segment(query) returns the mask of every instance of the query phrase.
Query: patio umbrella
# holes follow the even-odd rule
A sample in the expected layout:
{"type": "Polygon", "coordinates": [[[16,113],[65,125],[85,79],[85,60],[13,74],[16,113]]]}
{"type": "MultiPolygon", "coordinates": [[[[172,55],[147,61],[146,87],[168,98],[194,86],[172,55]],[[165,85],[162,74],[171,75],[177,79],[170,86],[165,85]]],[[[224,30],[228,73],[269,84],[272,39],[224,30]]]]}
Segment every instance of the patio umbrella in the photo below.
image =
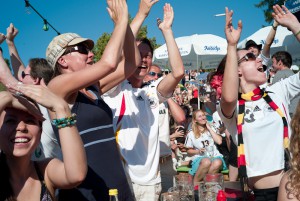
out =
{"type": "MultiPolygon", "coordinates": [[[[299,65],[300,63],[300,45],[296,38],[294,37],[293,33],[286,28],[278,25],[276,34],[272,45],[271,46],[271,50],[270,48],[271,55],[278,51],[285,51],[289,52],[292,56],[293,60],[293,64],[299,65]]],[[[258,44],[262,44],[263,45],[265,44],[265,40],[269,32],[272,27],[271,26],[267,26],[267,27],[262,28],[257,31],[251,35],[247,37],[238,44],[238,48],[244,48],[246,43],[250,39],[254,41],[258,44]]]]}
{"type": "MultiPolygon", "coordinates": [[[[223,38],[215,35],[209,34],[203,34],[199,35],[195,33],[194,35],[181,37],[175,39],[181,55],[185,69],[192,70],[197,70],[201,68],[204,69],[209,69],[216,68],[223,57],[227,52],[227,41],[223,38]]],[[[154,51],[153,62],[163,68],[168,68],[168,53],[166,43],[158,48],[154,51]]]]}

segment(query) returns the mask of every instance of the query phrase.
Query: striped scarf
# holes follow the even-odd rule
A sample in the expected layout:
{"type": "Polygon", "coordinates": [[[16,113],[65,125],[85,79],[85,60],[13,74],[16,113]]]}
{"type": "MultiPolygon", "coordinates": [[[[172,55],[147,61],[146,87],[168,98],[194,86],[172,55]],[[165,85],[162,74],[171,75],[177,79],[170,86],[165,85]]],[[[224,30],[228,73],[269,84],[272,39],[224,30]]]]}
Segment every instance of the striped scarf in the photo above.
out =
{"type": "Polygon", "coordinates": [[[283,123],[283,146],[286,152],[289,144],[288,131],[288,124],[286,119],[284,115],[280,109],[270,97],[267,92],[266,92],[258,87],[252,91],[245,94],[239,94],[238,101],[239,112],[237,121],[238,141],[238,166],[240,179],[242,187],[243,192],[248,192],[249,190],[247,184],[247,179],[246,162],[244,148],[243,135],[242,131],[242,126],[244,122],[245,102],[246,101],[254,101],[258,100],[262,98],[266,101],[271,108],[279,114],[282,119],[283,123]]]}

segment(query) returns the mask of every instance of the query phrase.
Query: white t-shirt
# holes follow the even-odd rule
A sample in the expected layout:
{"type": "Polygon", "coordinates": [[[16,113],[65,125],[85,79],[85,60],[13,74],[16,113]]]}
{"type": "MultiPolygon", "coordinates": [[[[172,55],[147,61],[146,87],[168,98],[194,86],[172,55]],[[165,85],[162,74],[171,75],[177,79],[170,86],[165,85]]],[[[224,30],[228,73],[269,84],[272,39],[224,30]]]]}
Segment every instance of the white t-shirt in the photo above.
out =
{"type": "MultiPolygon", "coordinates": [[[[245,110],[244,123],[242,127],[244,146],[246,161],[246,165],[248,177],[252,177],[264,175],[284,168],[283,130],[283,121],[279,114],[268,105],[263,98],[256,101],[245,101],[245,110]]],[[[289,126],[290,118],[288,108],[289,101],[300,92],[300,86],[299,73],[286,79],[266,88],[266,90],[271,98],[281,110],[284,114],[287,120],[289,126]]],[[[226,118],[222,113],[219,105],[217,108],[219,114],[227,129],[232,136],[234,142],[237,146],[238,138],[236,121],[238,113],[238,107],[237,107],[233,116],[231,119],[226,118]]],[[[291,132],[289,127],[289,135],[290,137],[291,132]]]]}
{"type": "Polygon", "coordinates": [[[209,149],[206,147],[210,147],[210,151],[212,151],[212,153],[208,155],[206,154],[208,153],[204,153],[201,155],[200,154],[194,155],[193,159],[196,157],[200,156],[205,156],[205,155],[213,157],[222,156],[223,156],[218,150],[211,135],[209,131],[205,131],[205,132],[201,134],[199,138],[195,138],[194,132],[192,131],[190,131],[187,135],[185,145],[188,148],[192,148],[200,150],[202,148],[209,149]]]}
{"type": "Polygon", "coordinates": [[[46,158],[57,158],[62,159],[62,154],[61,149],[58,142],[51,124],[51,120],[49,116],[48,112],[46,108],[40,105],[39,106],[42,114],[45,119],[43,122],[42,129],[42,133],[40,143],[33,154],[32,155],[32,160],[43,160],[46,158]]]}
{"type": "Polygon", "coordinates": [[[159,126],[159,132],[160,150],[160,156],[166,156],[171,155],[172,151],[171,152],[170,141],[170,135],[169,120],[170,118],[168,106],[167,102],[164,102],[159,105],[159,122],[158,120],[159,126]]]}
{"type": "Polygon", "coordinates": [[[159,104],[167,100],[157,92],[157,85],[163,79],[160,79],[148,85],[141,88],[132,88],[131,84],[126,80],[109,92],[103,96],[104,100],[112,108],[114,119],[114,125],[121,154],[125,161],[125,167],[128,172],[132,182],[142,185],[154,185],[161,182],[159,170],[159,165],[160,149],[158,135],[159,104]]]}

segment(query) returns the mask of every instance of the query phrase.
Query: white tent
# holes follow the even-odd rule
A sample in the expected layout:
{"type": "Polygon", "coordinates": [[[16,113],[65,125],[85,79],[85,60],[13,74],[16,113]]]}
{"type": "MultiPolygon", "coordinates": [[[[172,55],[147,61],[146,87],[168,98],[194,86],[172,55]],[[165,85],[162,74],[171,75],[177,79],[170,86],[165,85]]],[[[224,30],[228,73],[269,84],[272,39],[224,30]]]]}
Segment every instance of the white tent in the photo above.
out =
{"type": "MultiPolygon", "coordinates": [[[[215,35],[209,34],[205,34],[199,35],[195,34],[195,35],[180,37],[175,39],[184,63],[185,69],[197,69],[201,68],[204,69],[209,69],[216,68],[223,57],[227,52],[227,41],[223,38],[215,35]]],[[[155,50],[153,58],[153,63],[158,65],[163,68],[169,68],[168,63],[168,53],[167,48],[165,44],[155,50]]]]}
{"type": "MultiPolygon", "coordinates": [[[[293,60],[293,64],[300,65],[300,44],[294,36],[293,33],[286,28],[278,25],[276,34],[272,45],[271,46],[271,55],[278,51],[285,51],[289,52],[292,56],[293,60]]],[[[250,39],[254,41],[258,44],[265,44],[265,40],[269,32],[272,27],[268,26],[260,29],[239,43],[238,46],[240,48],[244,48],[246,43],[250,39]]]]}

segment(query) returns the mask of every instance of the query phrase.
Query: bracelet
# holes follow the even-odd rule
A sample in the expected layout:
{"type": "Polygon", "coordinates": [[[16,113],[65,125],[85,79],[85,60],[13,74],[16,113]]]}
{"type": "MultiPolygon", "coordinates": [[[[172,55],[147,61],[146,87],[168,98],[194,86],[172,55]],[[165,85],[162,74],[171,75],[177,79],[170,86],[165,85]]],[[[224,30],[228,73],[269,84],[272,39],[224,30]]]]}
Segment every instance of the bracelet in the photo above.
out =
{"type": "Polygon", "coordinates": [[[277,31],[275,30],[277,30],[277,26],[272,25],[273,30],[277,31]]]}
{"type": "Polygon", "coordinates": [[[295,34],[293,35],[296,37],[298,37],[296,36],[300,34],[300,30],[295,34]]]}
{"type": "Polygon", "coordinates": [[[63,118],[57,119],[53,119],[52,121],[52,125],[56,126],[58,129],[68,127],[66,126],[70,126],[75,125],[76,121],[76,114],[74,113],[72,113],[71,116],[63,118]]]}

